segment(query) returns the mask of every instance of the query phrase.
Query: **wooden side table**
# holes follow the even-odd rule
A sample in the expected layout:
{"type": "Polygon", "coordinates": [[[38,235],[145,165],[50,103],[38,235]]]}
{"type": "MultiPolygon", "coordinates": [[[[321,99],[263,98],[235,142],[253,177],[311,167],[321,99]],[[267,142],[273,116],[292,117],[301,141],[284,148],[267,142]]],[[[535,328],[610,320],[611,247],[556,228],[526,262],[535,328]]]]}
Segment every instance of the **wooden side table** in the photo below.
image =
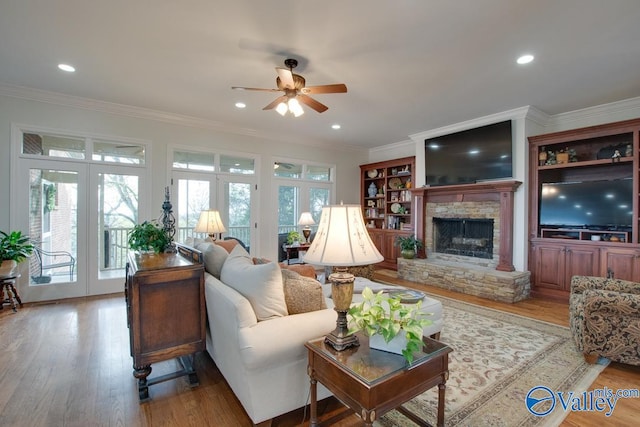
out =
{"type": "Polygon", "coordinates": [[[360,345],[340,352],[325,344],[324,338],[311,341],[306,344],[309,359],[308,372],[311,383],[311,399],[310,426],[317,426],[317,382],[321,383],[353,411],[360,416],[365,426],[372,426],[374,421],[390,410],[396,409],[420,426],[430,425],[400,405],[433,387],[438,386],[438,401],[437,426],[444,426],[445,384],[448,379],[448,355],[453,349],[442,343],[425,336],[423,352],[417,355],[410,367],[402,356],[369,348],[367,336],[359,334],[360,345]]]}
{"type": "MultiPolygon", "coordinates": [[[[288,266],[290,263],[291,257],[291,253],[293,252],[297,252],[299,257],[299,252],[304,252],[308,250],[310,246],[310,244],[300,244],[296,246],[292,245],[284,245],[284,249],[285,249],[287,255],[287,259],[286,259],[288,266]]],[[[305,262],[300,262],[303,263],[305,262]]]]}

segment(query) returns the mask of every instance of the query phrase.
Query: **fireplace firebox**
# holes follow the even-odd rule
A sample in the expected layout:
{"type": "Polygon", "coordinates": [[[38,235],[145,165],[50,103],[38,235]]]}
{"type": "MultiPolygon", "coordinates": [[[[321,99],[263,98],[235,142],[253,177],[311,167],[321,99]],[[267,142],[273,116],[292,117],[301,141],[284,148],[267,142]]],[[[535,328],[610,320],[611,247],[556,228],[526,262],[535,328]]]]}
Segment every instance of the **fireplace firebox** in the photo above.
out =
{"type": "Polygon", "coordinates": [[[494,219],[458,218],[433,218],[434,232],[434,248],[435,252],[489,259],[493,259],[493,245],[494,223],[494,219]]]}

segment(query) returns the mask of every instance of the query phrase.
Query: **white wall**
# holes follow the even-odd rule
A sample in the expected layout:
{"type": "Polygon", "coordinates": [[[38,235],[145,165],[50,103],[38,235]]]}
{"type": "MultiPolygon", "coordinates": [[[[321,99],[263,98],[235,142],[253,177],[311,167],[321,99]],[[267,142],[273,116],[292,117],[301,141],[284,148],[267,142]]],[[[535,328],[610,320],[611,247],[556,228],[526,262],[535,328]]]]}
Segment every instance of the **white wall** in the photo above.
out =
{"type": "Polygon", "coordinates": [[[359,199],[359,164],[367,162],[367,152],[363,150],[338,150],[313,145],[293,144],[288,141],[277,141],[265,139],[255,135],[245,135],[214,129],[194,120],[194,125],[176,123],[180,120],[162,120],[162,115],[158,114],[158,120],[130,116],[132,109],[128,109],[126,115],[102,111],[89,105],[82,107],[50,102],[43,102],[8,96],[0,94],[0,202],[0,230],[9,230],[13,226],[10,222],[10,161],[11,127],[12,123],[58,129],[66,131],[108,136],[132,138],[151,141],[152,193],[150,211],[160,213],[164,195],[164,187],[168,185],[167,146],[173,144],[211,149],[258,154],[261,165],[259,173],[259,244],[255,255],[276,258],[277,232],[272,226],[278,207],[271,194],[273,157],[283,157],[336,165],[336,201],[342,200],[346,203],[357,203],[359,199]]]}
{"type": "Polygon", "coordinates": [[[509,119],[513,120],[513,178],[523,183],[516,192],[514,202],[514,249],[513,262],[517,271],[528,271],[528,137],[536,135],[636,118],[640,117],[640,97],[550,116],[534,107],[524,107],[495,114],[411,135],[409,141],[396,142],[370,150],[368,162],[375,162],[416,155],[416,187],[424,186],[425,182],[424,140],[509,119]]]}

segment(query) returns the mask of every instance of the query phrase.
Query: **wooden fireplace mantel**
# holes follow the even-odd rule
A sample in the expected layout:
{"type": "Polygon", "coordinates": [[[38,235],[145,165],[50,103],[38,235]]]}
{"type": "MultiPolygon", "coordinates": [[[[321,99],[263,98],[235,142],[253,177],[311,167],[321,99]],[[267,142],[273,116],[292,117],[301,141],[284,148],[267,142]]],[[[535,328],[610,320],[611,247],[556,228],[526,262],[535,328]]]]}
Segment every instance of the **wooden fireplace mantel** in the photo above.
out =
{"type": "MultiPolygon", "coordinates": [[[[506,271],[514,271],[513,258],[513,233],[514,211],[514,193],[522,183],[514,180],[498,181],[470,184],[452,185],[416,188],[411,190],[414,219],[413,220],[416,225],[416,236],[425,242],[426,232],[425,226],[426,216],[426,203],[435,203],[495,201],[500,203],[500,243],[498,264],[495,270],[506,271]]],[[[426,253],[422,252],[421,256],[425,257],[426,253]]]]}

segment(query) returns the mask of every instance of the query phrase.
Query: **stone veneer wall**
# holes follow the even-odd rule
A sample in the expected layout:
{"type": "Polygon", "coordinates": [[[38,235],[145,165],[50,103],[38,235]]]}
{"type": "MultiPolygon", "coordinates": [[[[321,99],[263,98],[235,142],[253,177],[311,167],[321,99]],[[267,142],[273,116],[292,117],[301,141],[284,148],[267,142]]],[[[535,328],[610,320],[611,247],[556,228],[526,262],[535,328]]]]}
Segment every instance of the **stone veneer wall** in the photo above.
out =
{"type": "Polygon", "coordinates": [[[422,259],[408,259],[398,258],[398,277],[402,279],[438,287],[502,302],[513,303],[528,298],[530,290],[530,272],[505,272],[486,267],[442,260],[422,259]]]}
{"type": "Polygon", "coordinates": [[[427,203],[426,207],[425,230],[425,248],[429,259],[434,258],[445,261],[461,262],[467,264],[471,264],[493,268],[497,267],[500,247],[500,206],[499,202],[493,201],[475,201],[473,202],[449,202],[427,203]],[[435,253],[433,217],[438,218],[459,218],[490,219],[494,219],[493,244],[493,256],[492,260],[448,254],[435,253]]]}

